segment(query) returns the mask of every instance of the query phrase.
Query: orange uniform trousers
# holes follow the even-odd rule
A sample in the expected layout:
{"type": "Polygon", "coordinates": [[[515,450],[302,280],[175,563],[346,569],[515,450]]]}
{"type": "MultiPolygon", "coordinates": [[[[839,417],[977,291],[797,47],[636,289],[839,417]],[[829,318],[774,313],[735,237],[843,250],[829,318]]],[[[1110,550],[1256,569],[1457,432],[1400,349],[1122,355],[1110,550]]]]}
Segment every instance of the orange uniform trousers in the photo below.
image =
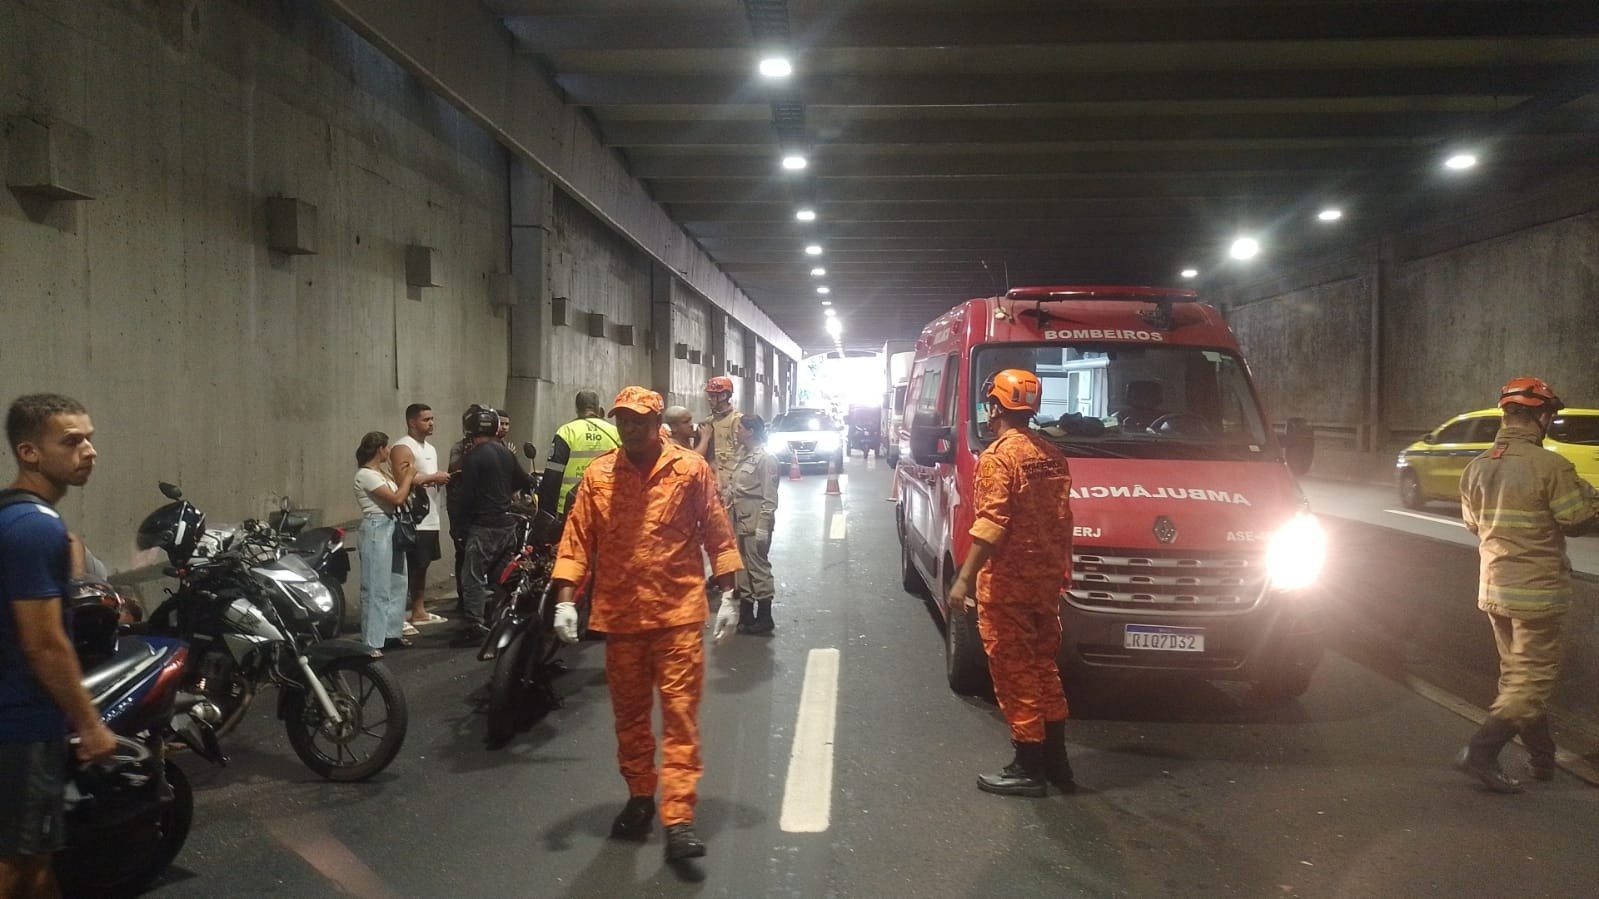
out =
{"type": "Polygon", "coordinates": [[[980,595],[977,606],[977,625],[988,659],[996,700],[1010,727],[1012,739],[1017,742],[1036,743],[1044,741],[1044,723],[1066,720],[1068,712],[1057,660],[1062,640],[1058,592],[1051,592],[1047,599],[993,602],[980,595]]]}
{"type": "Polygon", "coordinates": [[[607,681],[612,699],[620,770],[632,797],[654,796],[660,788],[659,814],[663,826],[693,822],[698,783],[703,771],[697,718],[704,682],[703,623],[697,623],[633,633],[608,633],[605,644],[607,681]],[[657,689],[661,698],[663,730],[661,741],[662,763],[658,774],[656,766],[656,742],[652,726],[652,712],[657,689]]]}

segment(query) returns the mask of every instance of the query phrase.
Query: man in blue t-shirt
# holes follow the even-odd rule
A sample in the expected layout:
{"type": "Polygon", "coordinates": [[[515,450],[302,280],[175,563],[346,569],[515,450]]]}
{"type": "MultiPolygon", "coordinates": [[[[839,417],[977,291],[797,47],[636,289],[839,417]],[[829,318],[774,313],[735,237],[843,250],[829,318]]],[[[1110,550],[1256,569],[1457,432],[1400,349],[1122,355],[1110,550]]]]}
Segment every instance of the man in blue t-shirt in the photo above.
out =
{"type": "Polygon", "coordinates": [[[75,756],[83,762],[109,757],[117,745],[82,684],[82,673],[65,626],[63,604],[70,577],[82,576],[86,558],[81,545],[70,535],[55,508],[71,486],[84,486],[92,472],[96,455],[91,442],[94,428],[84,407],[68,397],[37,393],[13,401],[6,416],[6,435],[20,472],[9,490],[0,493],[0,614],[0,897],[57,896],[50,856],[63,845],[64,786],[69,764],[67,734],[69,728],[79,738],[75,756]]]}

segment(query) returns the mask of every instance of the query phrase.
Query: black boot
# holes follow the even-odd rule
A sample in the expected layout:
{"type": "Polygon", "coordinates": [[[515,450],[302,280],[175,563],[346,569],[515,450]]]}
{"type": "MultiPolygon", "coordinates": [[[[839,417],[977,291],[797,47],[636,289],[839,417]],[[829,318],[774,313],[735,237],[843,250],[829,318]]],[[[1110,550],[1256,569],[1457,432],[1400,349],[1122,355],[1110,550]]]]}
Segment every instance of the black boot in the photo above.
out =
{"type": "Polygon", "coordinates": [[[630,799],[613,821],[611,832],[611,838],[642,841],[646,838],[652,827],[656,811],[655,802],[653,796],[635,796],[630,799]]]}
{"type": "Polygon", "coordinates": [[[771,635],[775,628],[771,612],[772,600],[761,600],[754,603],[755,611],[750,633],[758,635],[771,635]]]}
{"type": "Polygon", "coordinates": [[[692,823],[683,823],[666,827],[665,859],[672,862],[693,858],[704,857],[707,853],[706,843],[694,832],[692,823]]]}
{"type": "Polygon", "coordinates": [[[1000,795],[1032,797],[1042,797],[1046,795],[1047,789],[1045,778],[1045,755],[1043,743],[1026,743],[1013,741],[1015,752],[1014,760],[996,775],[980,775],[977,779],[979,790],[1000,795]]]}
{"type": "Polygon", "coordinates": [[[1044,746],[1045,770],[1047,780],[1064,792],[1072,792],[1075,788],[1074,776],[1067,754],[1065,743],[1065,720],[1051,722],[1046,722],[1044,746]]]}
{"type": "Polygon", "coordinates": [[[739,616],[737,628],[737,633],[744,634],[752,634],[755,622],[755,605],[752,601],[739,600],[739,616]]]}
{"type": "Polygon", "coordinates": [[[1506,794],[1522,792],[1521,784],[1504,773],[1499,763],[1498,757],[1501,750],[1517,733],[1518,727],[1512,722],[1490,715],[1457,756],[1455,766],[1464,773],[1479,780],[1483,785],[1493,792],[1506,794]]]}
{"type": "Polygon", "coordinates": [[[1528,770],[1532,778],[1541,781],[1549,781],[1554,778],[1556,766],[1556,747],[1549,729],[1549,722],[1547,716],[1541,716],[1522,728],[1521,735],[1522,741],[1529,752],[1528,770]]]}

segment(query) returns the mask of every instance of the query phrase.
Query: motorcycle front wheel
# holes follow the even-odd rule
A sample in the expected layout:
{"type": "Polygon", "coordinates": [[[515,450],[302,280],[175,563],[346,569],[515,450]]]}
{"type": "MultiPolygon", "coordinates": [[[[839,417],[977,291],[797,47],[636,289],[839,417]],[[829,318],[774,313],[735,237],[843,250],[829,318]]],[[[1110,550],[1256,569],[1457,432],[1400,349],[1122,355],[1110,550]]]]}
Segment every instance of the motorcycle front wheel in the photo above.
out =
{"type": "Polygon", "coordinates": [[[404,741],[408,724],[406,702],[397,677],[381,660],[358,656],[336,659],[319,667],[316,673],[340,714],[340,722],[329,720],[311,690],[302,691],[284,724],[291,747],[307,767],[326,779],[339,782],[363,781],[386,768],[396,757],[404,741]]]}
{"type": "Polygon", "coordinates": [[[537,630],[528,628],[515,637],[507,648],[497,656],[490,685],[485,738],[491,746],[498,746],[510,740],[532,713],[540,683],[544,655],[537,630]]]}

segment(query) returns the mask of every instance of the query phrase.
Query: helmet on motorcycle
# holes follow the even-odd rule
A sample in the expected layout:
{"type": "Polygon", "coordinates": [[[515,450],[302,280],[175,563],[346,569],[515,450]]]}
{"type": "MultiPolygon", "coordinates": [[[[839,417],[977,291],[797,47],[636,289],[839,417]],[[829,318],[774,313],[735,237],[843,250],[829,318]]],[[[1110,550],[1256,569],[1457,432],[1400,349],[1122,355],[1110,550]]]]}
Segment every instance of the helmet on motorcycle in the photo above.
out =
{"type": "Polygon", "coordinates": [[[136,545],[141,549],[161,548],[165,551],[172,564],[181,566],[191,557],[204,532],[205,515],[186,500],[176,500],[165,505],[152,512],[139,524],[136,534],[136,545]]]}
{"type": "Polygon", "coordinates": [[[1498,406],[1502,409],[1512,404],[1526,406],[1541,411],[1546,409],[1557,412],[1565,407],[1548,384],[1540,379],[1531,377],[1520,377],[1509,380],[1500,390],[1498,406]]]}
{"type": "Polygon", "coordinates": [[[494,408],[477,404],[469,406],[462,419],[463,435],[468,438],[480,436],[495,436],[499,430],[499,413],[494,408]]]}
{"type": "Polygon", "coordinates": [[[734,391],[734,386],[731,378],[724,376],[718,376],[710,378],[705,387],[704,392],[708,394],[724,393],[731,395],[734,391]]]}
{"type": "Polygon", "coordinates": [[[81,662],[87,667],[96,661],[109,658],[116,653],[117,636],[124,600],[113,586],[108,583],[96,581],[76,581],[67,597],[67,613],[74,645],[81,662]]]}
{"type": "Polygon", "coordinates": [[[1037,376],[1030,372],[1019,369],[1006,369],[993,375],[984,383],[981,395],[985,401],[991,400],[1007,411],[1037,413],[1039,409],[1041,396],[1041,385],[1037,376]]]}
{"type": "Polygon", "coordinates": [[[132,737],[117,734],[116,747],[109,758],[97,763],[81,765],[72,774],[67,791],[66,809],[69,825],[76,822],[98,822],[128,820],[138,815],[141,809],[152,807],[160,797],[166,782],[161,776],[163,761],[150,750],[132,737]]]}

